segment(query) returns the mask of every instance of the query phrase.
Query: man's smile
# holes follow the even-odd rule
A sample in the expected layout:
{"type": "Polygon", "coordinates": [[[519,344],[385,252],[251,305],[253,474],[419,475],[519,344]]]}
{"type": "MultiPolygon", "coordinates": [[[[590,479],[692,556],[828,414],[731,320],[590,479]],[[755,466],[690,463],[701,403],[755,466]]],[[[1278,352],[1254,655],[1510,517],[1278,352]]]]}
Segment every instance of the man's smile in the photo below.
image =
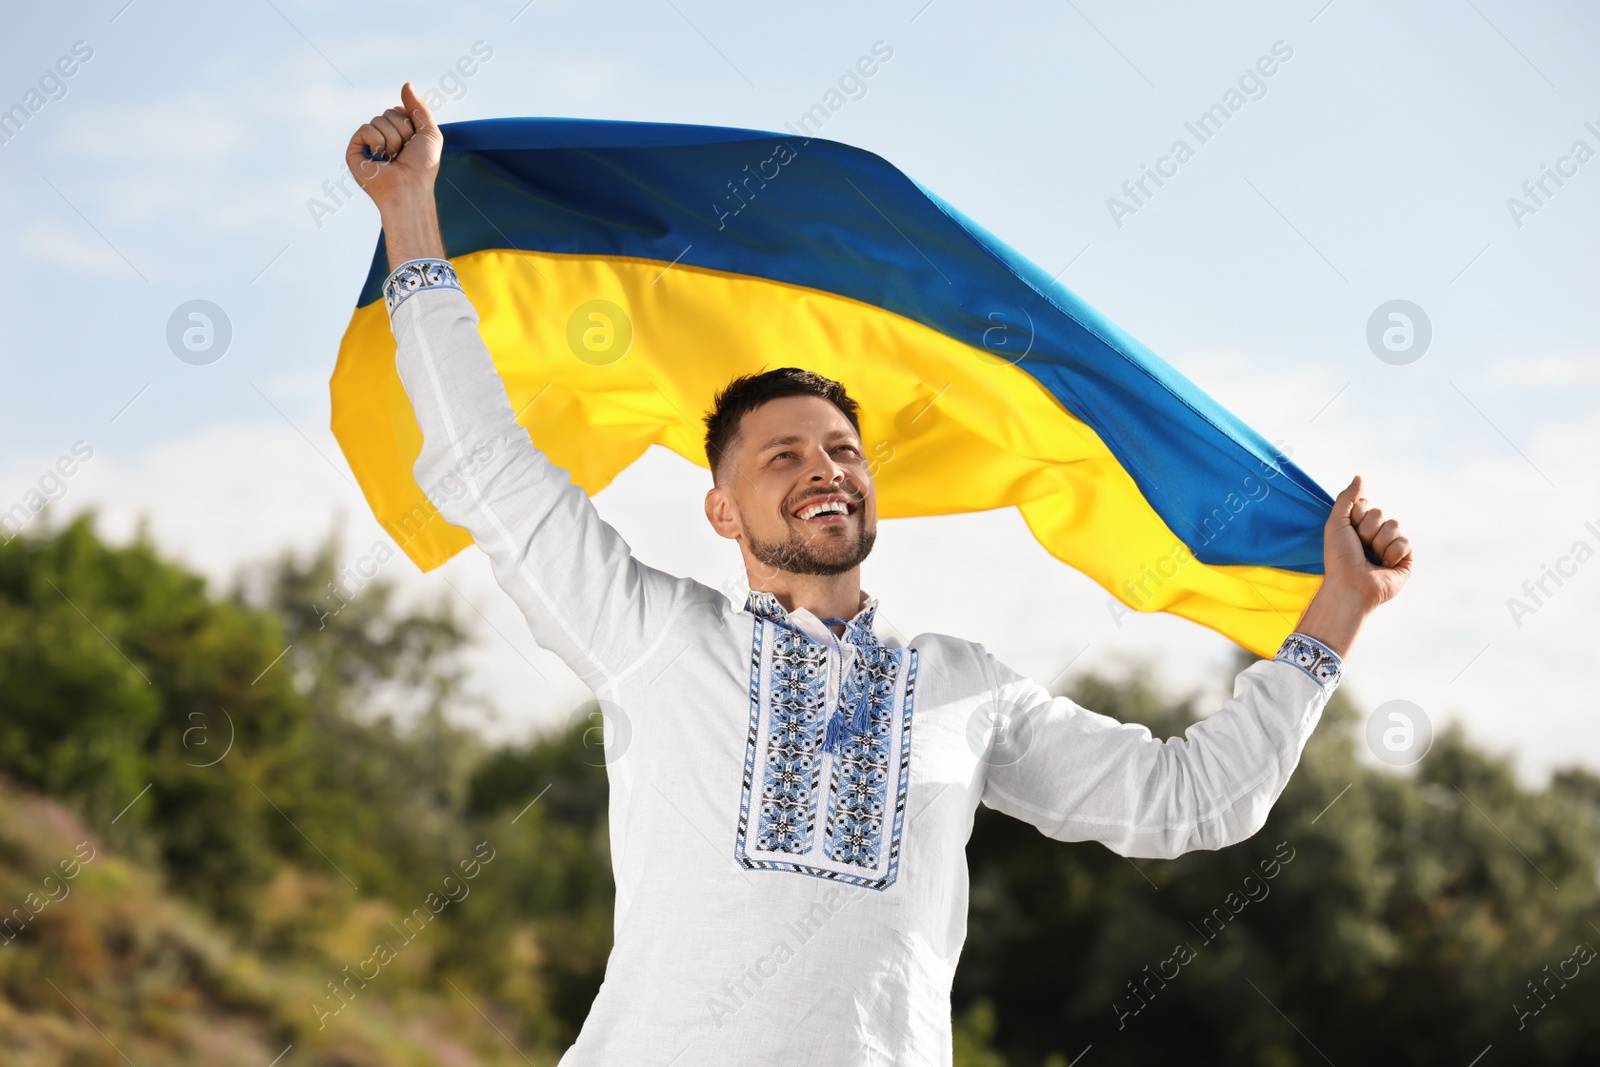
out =
{"type": "Polygon", "coordinates": [[[809,497],[790,514],[810,526],[840,525],[847,522],[850,516],[856,513],[860,507],[853,498],[846,494],[838,493],[830,493],[822,495],[809,497]]]}

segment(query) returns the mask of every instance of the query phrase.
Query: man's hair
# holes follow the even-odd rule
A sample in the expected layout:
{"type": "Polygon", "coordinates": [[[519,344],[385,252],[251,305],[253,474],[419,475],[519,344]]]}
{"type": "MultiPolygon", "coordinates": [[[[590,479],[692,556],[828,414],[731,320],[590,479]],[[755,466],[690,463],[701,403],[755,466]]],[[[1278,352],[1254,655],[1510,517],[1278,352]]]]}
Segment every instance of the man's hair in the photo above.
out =
{"type": "Polygon", "coordinates": [[[745,414],[768,401],[791,396],[815,396],[830,402],[843,413],[859,437],[858,403],[850,397],[840,383],[819,374],[794,367],[783,367],[777,369],[735,378],[715,396],[712,408],[704,417],[706,454],[714,479],[718,484],[729,453],[739,437],[741,420],[745,414]]]}

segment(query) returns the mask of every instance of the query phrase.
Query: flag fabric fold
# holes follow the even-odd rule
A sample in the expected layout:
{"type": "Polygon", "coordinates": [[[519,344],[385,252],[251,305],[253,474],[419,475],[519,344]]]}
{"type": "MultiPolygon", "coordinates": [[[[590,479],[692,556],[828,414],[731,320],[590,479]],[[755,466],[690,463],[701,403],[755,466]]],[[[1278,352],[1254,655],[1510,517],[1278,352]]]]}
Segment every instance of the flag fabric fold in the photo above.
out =
{"type": "MultiPolygon", "coordinates": [[[[1322,527],[1333,499],[1277,449],[1160,358],[992,234],[875,154],[833,141],[728,127],[515,117],[447,124],[436,194],[446,252],[480,316],[480,331],[532,441],[592,495],[655,443],[704,467],[702,416],[716,391],[737,375],[793,364],[839,379],[861,404],[862,435],[884,519],[1016,507],[1044,548],[1108,590],[1112,611],[1167,611],[1212,628],[1261,656],[1271,656],[1321,583],[1322,527]]],[[[411,473],[422,439],[394,366],[395,347],[381,290],[389,266],[381,236],[331,380],[333,430],[378,521],[422,570],[434,568],[471,542],[468,533],[447,523],[411,473]]]]}

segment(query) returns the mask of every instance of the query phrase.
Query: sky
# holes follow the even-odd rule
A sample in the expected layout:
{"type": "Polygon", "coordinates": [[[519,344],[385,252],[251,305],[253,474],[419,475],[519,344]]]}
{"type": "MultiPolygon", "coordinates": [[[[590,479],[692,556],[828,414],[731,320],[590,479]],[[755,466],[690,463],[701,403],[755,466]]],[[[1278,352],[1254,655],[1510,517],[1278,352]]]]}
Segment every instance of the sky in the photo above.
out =
{"type": "MultiPolygon", "coordinates": [[[[1457,723],[1536,784],[1561,765],[1600,769],[1600,715],[1590,686],[1600,594],[1600,380],[1595,243],[1600,224],[1600,12],[1593,5],[1476,0],[1389,5],[1353,0],[1229,4],[974,4],[969,0],[751,5],[685,0],[342,4],[281,0],[215,5],[100,1],[8,11],[0,59],[0,126],[0,247],[12,279],[0,292],[0,512],[52,495],[48,523],[94,507],[103,532],[122,541],[143,523],[162,550],[226,585],[238,568],[340,532],[348,560],[373,553],[383,539],[329,430],[328,379],[380,232],[371,202],[337,192],[350,133],[397,100],[403,81],[439,92],[438,120],[550,115],[781,129],[823,99],[875,45],[893,53],[829,119],[825,136],[877,152],[1041,266],[1266,436],[1333,495],[1355,474],[1415,543],[1416,575],[1362,630],[1342,683],[1366,711],[1407,707],[1414,722],[1457,723]],[[215,305],[208,355],[193,357],[171,330],[194,300],[215,305]],[[1230,120],[1202,142],[1186,125],[1231,100],[1230,120]],[[463,55],[479,59],[470,78],[453,72],[463,55]]],[[[1215,707],[1229,695],[1233,644],[1210,630],[1168,615],[1114,617],[1104,590],[1045,553],[1013,511],[885,521],[862,578],[892,633],[947,632],[982,642],[1012,667],[1050,686],[1145,663],[1167,691],[1215,707]]],[[[497,710],[473,721],[496,740],[518,739],[572,716],[589,696],[561,662],[537,647],[478,552],[423,575],[399,553],[380,570],[413,598],[449,600],[480,636],[471,668],[497,710]]],[[[737,549],[713,535],[700,510],[706,471],[656,447],[595,498],[641,560],[743,595],[737,549]]]]}

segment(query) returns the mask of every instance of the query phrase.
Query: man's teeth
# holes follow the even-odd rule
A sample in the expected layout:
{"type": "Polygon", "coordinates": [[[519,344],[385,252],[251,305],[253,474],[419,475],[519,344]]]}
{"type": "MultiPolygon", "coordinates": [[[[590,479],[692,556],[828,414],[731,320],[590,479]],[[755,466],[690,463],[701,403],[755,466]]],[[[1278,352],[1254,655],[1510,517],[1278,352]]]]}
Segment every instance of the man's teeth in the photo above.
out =
{"type": "Polygon", "coordinates": [[[809,506],[801,510],[799,517],[803,520],[808,520],[818,515],[827,513],[842,514],[848,514],[848,506],[842,502],[834,501],[828,501],[809,506]]]}

